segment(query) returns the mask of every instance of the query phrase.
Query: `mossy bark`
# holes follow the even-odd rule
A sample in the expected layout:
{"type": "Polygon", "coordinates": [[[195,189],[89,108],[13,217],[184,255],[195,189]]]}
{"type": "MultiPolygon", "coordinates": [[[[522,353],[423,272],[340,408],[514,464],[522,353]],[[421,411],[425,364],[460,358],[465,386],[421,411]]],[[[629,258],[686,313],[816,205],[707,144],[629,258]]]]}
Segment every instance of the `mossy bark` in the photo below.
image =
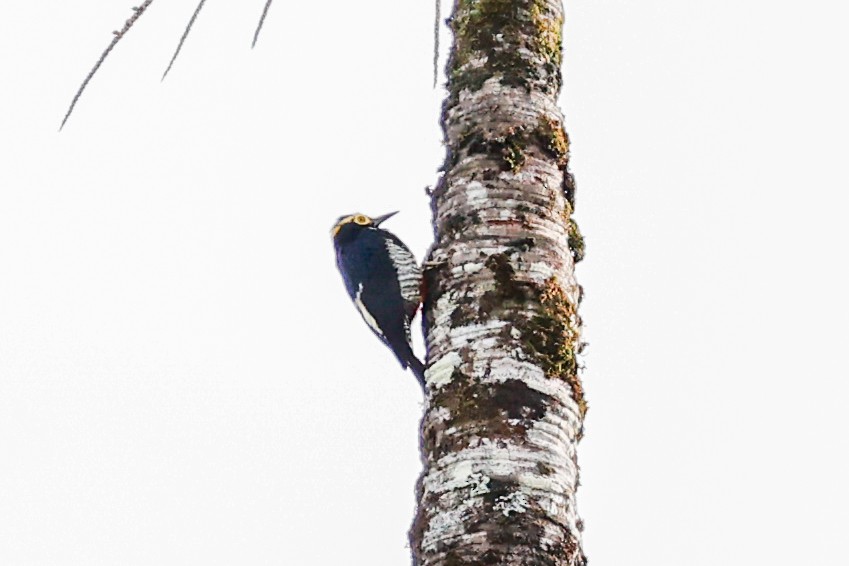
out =
{"type": "Polygon", "coordinates": [[[575,184],[568,170],[569,142],[556,101],[560,90],[563,12],[560,0],[456,0],[449,23],[455,39],[448,63],[448,92],[441,116],[447,150],[442,177],[432,196],[436,240],[426,263],[424,323],[428,349],[427,404],[421,427],[424,470],[418,484],[418,511],[410,533],[414,564],[423,566],[471,564],[580,565],[585,563],[575,502],[578,474],[576,450],[587,408],[579,375],[581,320],[577,313],[581,290],[574,277],[575,262],[583,257],[583,239],[573,218],[575,184]]]}

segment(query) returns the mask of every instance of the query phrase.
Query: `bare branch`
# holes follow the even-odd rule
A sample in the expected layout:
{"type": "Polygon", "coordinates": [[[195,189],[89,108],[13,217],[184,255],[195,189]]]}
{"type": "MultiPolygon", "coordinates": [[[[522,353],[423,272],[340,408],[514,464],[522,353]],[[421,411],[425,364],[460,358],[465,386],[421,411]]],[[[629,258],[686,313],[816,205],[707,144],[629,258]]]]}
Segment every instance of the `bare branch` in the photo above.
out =
{"type": "Polygon", "coordinates": [[[270,6],[273,0],[267,0],[265,5],[260,19],[254,34],[252,45],[252,49],[254,48],[258,39],[259,34],[262,28],[267,14],[270,6]]]}
{"type": "Polygon", "coordinates": [[[200,0],[195,10],[188,23],[173,55],[165,71],[162,76],[162,81],[167,76],[180,52],[184,43],[194,24],[194,23],[206,0],[200,0]]]}
{"type": "Polygon", "coordinates": [[[441,0],[435,0],[434,40],[433,63],[433,88],[436,88],[438,79],[438,70],[439,54],[440,36],[441,4],[441,0]]]}
{"type": "Polygon", "coordinates": [[[133,8],[134,13],[125,23],[123,27],[120,31],[113,31],[114,36],[112,40],[88,74],[75,94],[69,107],[61,123],[59,130],[61,131],[74,109],[83,92],[108,55],[116,45],[130,29],[152,3],[154,0],[144,0],[140,6],[133,8]]]}

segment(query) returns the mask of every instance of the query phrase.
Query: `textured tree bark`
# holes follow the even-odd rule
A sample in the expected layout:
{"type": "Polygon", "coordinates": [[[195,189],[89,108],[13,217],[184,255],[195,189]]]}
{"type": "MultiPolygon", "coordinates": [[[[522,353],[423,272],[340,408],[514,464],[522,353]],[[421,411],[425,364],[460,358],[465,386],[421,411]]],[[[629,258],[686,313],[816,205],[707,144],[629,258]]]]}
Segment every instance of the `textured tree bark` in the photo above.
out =
{"type": "Polygon", "coordinates": [[[575,498],[578,479],[576,452],[586,408],[578,372],[581,321],[577,313],[582,291],[574,276],[574,263],[583,256],[583,241],[571,216],[574,206],[574,182],[568,171],[569,142],[556,101],[560,90],[563,10],[560,0],[456,0],[449,22],[455,38],[447,68],[449,93],[443,107],[442,122],[447,150],[443,176],[432,195],[436,240],[425,266],[426,294],[424,320],[428,357],[426,410],[421,425],[421,448],[424,470],[417,485],[418,509],[410,534],[414,564],[422,566],[473,564],[530,565],[585,565],[575,498]]]}

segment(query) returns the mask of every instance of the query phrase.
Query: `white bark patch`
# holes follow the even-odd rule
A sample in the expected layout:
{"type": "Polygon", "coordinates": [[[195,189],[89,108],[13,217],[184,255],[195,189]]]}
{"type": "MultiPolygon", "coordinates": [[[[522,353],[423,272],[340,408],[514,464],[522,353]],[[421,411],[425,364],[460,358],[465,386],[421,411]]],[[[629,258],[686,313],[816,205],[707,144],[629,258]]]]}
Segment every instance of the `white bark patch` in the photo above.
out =
{"type": "MultiPolygon", "coordinates": [[[[551,525],[566,524],[571,535],[580,539],[572,488],[578,471],[572,466],[565,469],[557,469],[561,459],[529,447],[511,444],[498,446],[488,443],[473,449],[466,449],[457,454],[436,461],[436,469],[426,477],[423,486],[425,494],[438,493],[442,510],[434,516],[423,533],[422,546],[425,551],[436,552],[441,542],[478,536],[482,533],[468,534],[466,521],[480,511],[485,496],[490,493],[489,484],[492,477],[518,477],[518,489],[496,499],[493,508],[506,516],[526,512],[533,503],[545,512],[551,525]],[[550,476],[541,474],[540,469],[551,469],[550,476]]],[[[546,532],[545,542],[554,546],[560,541],[563,533],[556,528],[546,532]]]]}
{"type": "Polygon", "coordinates": [[[473,480],[472,488],[470,494],[473,496],[482,495],[487,493],[490,491],[489,486],[490,479],[489,477],[479,473],[473,474],[469,477],[473,480]]]}
{"type": "Polygon", "coordinates": [[[439,494],[442,511],[436,516],[442,516],[438,522],[431,522],[424,534],[424,540],[432,542],[464,536],[465,532],[464,513],[458,511],[472,512],[484,503],[481,497],[489,493],[489,483],[493,477],[517,479],[517,489],[495,500],[495,508],[506,515],[525,512],[534,501],[553,522],[569,525],[574,535],[578,533],[576,525],[577,515],[574,509],[572,488],[578,470],[573,466],[563,467],[564,457],[543,450],[531,443],[524,445],[503,441],[497,444],[487,443],[446,456],[437,461],[423,482],[424,495],[439,494]]]}
{"type": "Polygon", "coordinates": [[[488,189],[481,183],[477,181],[472,181],[467,184],[465,193],[469,203],[473,203],[474,201],[487,200],[488,196],[488,189]]]}
{"type": "MultiPolygon", "coordinates": [[[[454,466],[450,471],[451,483],[465,485],[466,480],[470,477],[473,472],[473,467],[471,462],[461,461],[454,466]]],[[[455,486],[447,485],[449,489],[455,488],[455,486]]]]}
{"type": "Polygon", "coordinates": [[[481,495],[489,492],[489,477],[479,472],[474,472],[471,462],[462,461],[457,463],[452,469],[446,472],[450,477],[444,486],[449,490],[455,490],[466,487],[471,487],[471,495],[481,495]]]}
{"type": "Polygon", "coordinates": [[[552,267],[552,266],[545,262],[533,262],[528,268],[529,273],[534,280],[540,283],[547,280],[556,274],[556,272],[552,267]]]}
{"type": "MultiPolygon", "coordinates": [[[[439,544],[447,539],[461,537],[472,538],[465,534],[464,523],[474,512],[476,508],[481,502],[481,497],[470,497],[454,506],[432,517],[422,537],[422,551],[436,554],[439,544]]],[[[478,533],[477,537],[482,538],[486,536],[482,533],[478,533]]]]}
{"type": "Polygon", "coordinates": [[[483,241],[478,248],[472,249],[467,246],[459,246],[450,257],[450,262],[455,265],[473,262],[478,262],[482,256],[488,256],[505,251],[504,247],[493,241],[491,246],[485,246],[483,241]]]}
{"type": "Polygon", "coordinates": [[[425,378],[429,388],[434,389],[438,389],[450,382],[455,369],[462,363],[461,357],[455,352],[451,352],[440,358],[425,371],[425,378]]]}
{"type": "Polygon", "coordinates": [[[474,342],[473,346],[479,349],[480,341],[485,338],[491,337],[509,323],[496,319],[481,323],[475,323],[450,329],[449,336],[451,341],[451,345],[454,350],[465,347],[470,343],[474,342]]]}
{"type": "MultiPolygon", "coordinates": [[[[423,535],[422,542],[423,549],[431,552],[436,550],[439,543],[447,538],[465,535],[465,522],[468,518],[482,502],[482,496],[489,492],[488,484],[490,480],[488,476],[474,471],[471,462],[460,461],[444,470],[440,475],[442,483],[440,487],[441,492],[457,494],[461,492],[465,495],[441,513],[433,517],[423,535]]],[[[424,486],[425,493],[428,493],[428,486],[424,486]]]]}
{"type": "Polygon", "coordinates": [[[455,293],[448,291],[441,296],[437,301],[434,309],[437,315],[438,316],[445,313],[449,314],[456,307],[455,297],[456,297],[455,293]]]}
{"type": "Polygon", "coordinates": [[[500,340],[500,338],[496,336],[488,336],[486,337],[482,337],[474,341],[469,345],[469,350],[477,352],[488,352],[497,347],[500,340]]]}
{"type": "Polygon", "coordinates": [[[538,123],[540,114],[557,117],[563,116],[555,100],[543,93],[535,91],[529,93],[525,88],[502,85],[498,77],[493,77],[484,82],[481,88],[473,92],[465,90],[459,94],[460,103],[449,110],[448,129],[448,137],[455,139],[461,137],[468,121],[463,117],[470,116],[479,121],[485,116],[484,127],[495,135],[505,136],[509,131],[510,125],[515,126],[520,120],[524,125],[532,127],[538,123]],[[497,99],[501,104],[494,104],[492,99],[497,99]]]}
{"type": "Polygon", "coordinates": [[[495,511],[500,511],[504,516],[509,517],[511,513],[521,513],[528,509],[529,503],[527,495],[520,492],[513,492],[506,496],[500,497],[496,500],[494,507],[495,511]]]}
{"type": "Polygon", "coordinates": [[[438,407],[431,410],[431,418],[436,422],[445,422],[451,418],[451,413],[447,408],[443,407],[438,407]]]}
{"type": "Polygon", "coordinates": [[[456,276],[463,273],[468,274],[473,274],[478,272],[484,269],[484,263],[471,263],[465,263],[456,267],[452,268],[452,274],[456,276]]]}
{"type": "Polygon", "coordinates": [[[433,310],[433,323],[429,329],[429,335],[427,339],[432,342],[440,342],[446,339],[451,326],[451,322],[450,317],[457,305],[455,301],[456,294],[450,291],[446,292],[437,300],[433,310]]]}

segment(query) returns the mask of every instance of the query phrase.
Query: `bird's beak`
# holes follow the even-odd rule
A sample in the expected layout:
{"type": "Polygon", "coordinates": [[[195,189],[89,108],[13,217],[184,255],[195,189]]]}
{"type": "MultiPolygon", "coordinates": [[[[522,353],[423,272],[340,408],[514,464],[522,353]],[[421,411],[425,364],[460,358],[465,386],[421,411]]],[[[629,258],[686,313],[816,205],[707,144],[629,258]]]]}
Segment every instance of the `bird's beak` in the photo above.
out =
{"type": "Polygon", "coordinates": [[[385,221],[399,212],[400,211],[395,211],[378,217],[375,217],[373,220],[374,226],[378,226],[385,221]]]}

